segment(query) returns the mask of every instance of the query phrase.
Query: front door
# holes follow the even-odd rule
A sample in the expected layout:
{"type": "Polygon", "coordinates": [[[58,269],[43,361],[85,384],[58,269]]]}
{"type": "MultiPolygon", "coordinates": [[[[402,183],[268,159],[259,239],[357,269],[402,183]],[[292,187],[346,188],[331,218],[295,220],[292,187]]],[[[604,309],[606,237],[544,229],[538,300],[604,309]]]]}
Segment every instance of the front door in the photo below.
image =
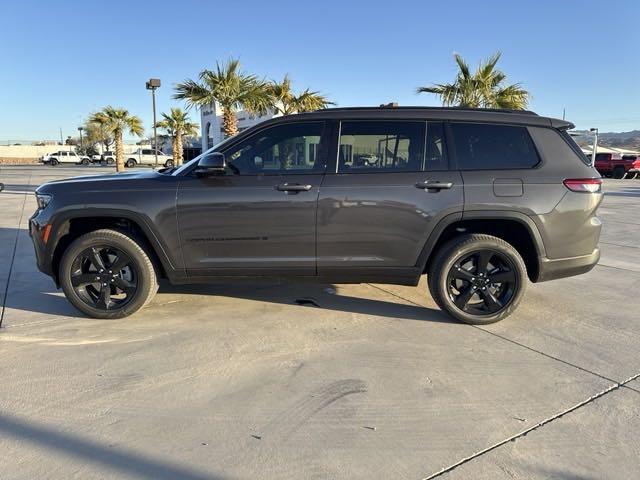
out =
{"type": "Polygon", "coordinates": [[[361,273],[414,269],[423,248],[436,223],[447,214],[463,211],[463,186],[460,172],[449,170],[445,145],[443,124],[439,122],[362,120],[341,122],[337,167],[325,176],[320,194],[318,212],[318,273],[323,276],[348,272],[361,273]]]}
{"type": "Polygon", "coordinates": [[[326,164],[324,122],[292,122],[265,128],[223,150],[227,163],[227,171],[223,175],[204,177],[188,175],[181,180],[178,192],[178,222],[185,265],[189,276],[279,274],[316,275],[316,213],[319,190],[326,164]]]}

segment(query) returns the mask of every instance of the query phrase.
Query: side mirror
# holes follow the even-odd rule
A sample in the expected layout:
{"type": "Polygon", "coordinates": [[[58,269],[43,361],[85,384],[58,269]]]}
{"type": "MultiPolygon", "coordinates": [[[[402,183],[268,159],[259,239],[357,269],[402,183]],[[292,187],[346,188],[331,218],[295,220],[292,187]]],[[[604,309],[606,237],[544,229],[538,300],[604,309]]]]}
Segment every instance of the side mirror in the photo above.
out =
{"type": "Polygon", "coordinates": [[[225,173],[226,165],[225,155],[217,151],[204,155],[198,162],[195,172],[196,176],[203,176],[222,175],[225,173]]]}

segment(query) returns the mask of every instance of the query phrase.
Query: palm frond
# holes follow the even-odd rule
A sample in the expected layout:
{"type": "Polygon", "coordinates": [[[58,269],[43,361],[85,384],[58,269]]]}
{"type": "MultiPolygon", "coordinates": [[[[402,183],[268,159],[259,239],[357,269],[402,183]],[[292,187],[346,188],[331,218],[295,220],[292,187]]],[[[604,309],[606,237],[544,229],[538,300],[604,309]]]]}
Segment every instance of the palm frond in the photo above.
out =
{"type": "Polygon", "coordinates": [[[523,109],[528,105],[529,93],[518,84],[505,86],[506,75],[495,67],[501,56],[501,52],[497,52],[486,60],[480,63],[475,73],[471,74],[468,65],[459,54],[454,55],[459,71],[454,82],[449,84],[436,84],[429,87],[419,87],[415,92],[420,93],[429,93],[438,95],[444,106],[456,105],[460,106],[471,107],[523,109]]]}

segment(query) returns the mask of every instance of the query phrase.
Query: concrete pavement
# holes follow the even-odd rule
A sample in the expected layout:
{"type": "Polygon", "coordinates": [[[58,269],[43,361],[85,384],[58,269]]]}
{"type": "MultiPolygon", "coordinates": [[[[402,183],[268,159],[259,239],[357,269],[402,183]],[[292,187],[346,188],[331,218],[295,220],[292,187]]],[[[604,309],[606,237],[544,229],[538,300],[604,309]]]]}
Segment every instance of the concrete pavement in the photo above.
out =
{"type": "Polygon", "coordinates": [[[480,328],[454,323],[434,306],[423,282],[417,288],[383,285],[250,284],[183,287],[163,286],[152,304],[131,318],[115,321],[88,320],[73,308],[47,277],[37,272],[25,222],[36,207],[30,191],[45,180],[104,170],[91,168],[1,168],[0,178],[8,187],[0,195],[0,293],[3,297],[3,317],[0,332],[0,442],[2,479],[61,478],[185,478],[189,479],[310,478],[422,479],[427,478],[633,478],[640,469],[640,380],[629,380],[640,374],[640,181],[606,180],[603,207],[602,261],[591,273],[578,277],[530,286],[518,311],[506,321],[480,328]]]}

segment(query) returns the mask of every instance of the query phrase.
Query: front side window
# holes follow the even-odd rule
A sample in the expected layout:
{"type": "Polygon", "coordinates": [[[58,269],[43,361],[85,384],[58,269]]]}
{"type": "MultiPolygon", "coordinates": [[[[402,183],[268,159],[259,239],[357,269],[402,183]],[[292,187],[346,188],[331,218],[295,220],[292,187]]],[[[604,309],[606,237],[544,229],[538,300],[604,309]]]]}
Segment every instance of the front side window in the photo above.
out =
{"type": "Polygon", "coordinates": [[[405,171],[418,171],[422,169],[423,161],[423,149],[426,122],[370,121],[346,121],[341,123],[339,149],[338,155],[339,159],[338,173],[400,172],[405,171]]]}
{"type": "Polygon", "coordinates": [[[225,151],[226,161],[231,171],[236,174],[245,175],[270,174],[294,174],[315,173],[323,171],[325,167],[325,155],[318,151],[324,128],[324,122],[308,122],[306,123],[294,123],[275,126],[264,130],[256,134],[225,151]]]}
{"type": "Polygon", "coordinates": [[[491,124],[457,123],[451,123],[458,166],[461,170],[521,169],[534,167],[539,162],[539,158],[531,138],[526,127],[518,126],[491,124]]]}

